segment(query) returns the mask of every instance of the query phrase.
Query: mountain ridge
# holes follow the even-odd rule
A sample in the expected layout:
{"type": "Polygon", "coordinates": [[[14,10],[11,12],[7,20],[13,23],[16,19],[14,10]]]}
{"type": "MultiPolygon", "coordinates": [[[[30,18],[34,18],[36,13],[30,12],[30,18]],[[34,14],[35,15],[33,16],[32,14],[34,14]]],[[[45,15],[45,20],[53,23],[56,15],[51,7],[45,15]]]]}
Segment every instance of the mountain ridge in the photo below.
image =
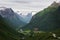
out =
{"type": "Polygon", "coordinates": [[[43,11],[39,12],[35,15],[33,17],[30,23],[24,27],[21,28],[27,30],[28,29],[33,30],[35,28],[39,28],[39,30],[44,31],[51,31],[56,30],[60,28],[59,26],[60,22],[59,19],[60,21],[59,16],[60,18],[59,14],[60,16],[59,12],[60,14],[60,5],[56,6],[54,3],[54,6],[51,7],[51,4],[47,9],[46,7],[43,11]]]}
{"type": "Polygon", "coordinates": [[[8,26],[14,28],[15,29],[23,26],[27,23],[25,23],[19,19],[20,15],[19,17],[18,14],[14,12],[11,8],[7,8],[5,7],[1,9],[0,10],[0,14],[2,17],[4,21],[7,25],[10,25],[8,26]],[[12,27],[12,26],[13,26],[14,27],[12,27]]]}

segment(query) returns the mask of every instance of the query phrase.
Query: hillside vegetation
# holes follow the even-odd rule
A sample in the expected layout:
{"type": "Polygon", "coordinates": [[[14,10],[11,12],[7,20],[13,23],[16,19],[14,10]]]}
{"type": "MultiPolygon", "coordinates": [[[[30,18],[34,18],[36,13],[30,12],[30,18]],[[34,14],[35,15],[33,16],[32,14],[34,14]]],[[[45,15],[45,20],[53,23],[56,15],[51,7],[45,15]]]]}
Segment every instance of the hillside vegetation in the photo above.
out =
{"type": "Polygon", "coordinates": [[[60,5],[57,5],[58,3],[55,3],[55,2],[53,3],[55,6],[52,5],[47,8],[46,8],[43,10],[39,12],[37,14],[33,16],[32,20],[31,21],[29,24],[23,27],[22,27],[22,29],[27,30],[27,29],[33,30],[34,28],[39,28],[40,31],[54,31],[58,29],[60,29],[60,5]],[[56,5],[57,5],[57,6],[56,5]]]}

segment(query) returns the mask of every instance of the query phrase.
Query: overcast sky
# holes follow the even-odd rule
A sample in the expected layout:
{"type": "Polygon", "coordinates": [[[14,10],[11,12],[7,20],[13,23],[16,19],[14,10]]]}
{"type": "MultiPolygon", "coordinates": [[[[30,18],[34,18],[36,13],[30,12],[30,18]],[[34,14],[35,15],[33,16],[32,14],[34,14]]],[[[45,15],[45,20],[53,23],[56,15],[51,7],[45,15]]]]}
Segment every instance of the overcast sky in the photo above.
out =
{"type": "MultiPolygon", "coordinates": [[[[53,1],[56,1],[56,0],[0,0],[0,7],[5,6],[6,7],[13,8],[16,12],[16,10],[20,10],[22,12],[27,12],[36,11],[37,12],[47,7],[53,3],[53,1]]],[[[59,0],[57,0],[57,2],[59,2],[59,0]]]]}

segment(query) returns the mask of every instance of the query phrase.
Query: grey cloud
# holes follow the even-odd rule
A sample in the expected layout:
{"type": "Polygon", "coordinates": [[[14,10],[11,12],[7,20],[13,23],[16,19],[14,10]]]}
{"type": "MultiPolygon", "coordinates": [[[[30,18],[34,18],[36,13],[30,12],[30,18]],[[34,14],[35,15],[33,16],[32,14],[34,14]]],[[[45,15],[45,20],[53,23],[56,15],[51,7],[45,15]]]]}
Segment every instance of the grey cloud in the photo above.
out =
{"type": "Polygon", "coordinates": [[[20,3],[28,3],[30,2],[22,1],[13,1],[11,2],[20,3]]]}
{"type": "Polygon", "coordinates": [[[49,4],[50,4],[55,0],[0,0],[0,5],[1,5],[13,8],[21,10],[21,9],[30,10],[36,10],[36,11],[44,8],[45,7],[49,6],[49,4]],[[4,4],[4,2],[5,2],[5,3],[4,4]]]}

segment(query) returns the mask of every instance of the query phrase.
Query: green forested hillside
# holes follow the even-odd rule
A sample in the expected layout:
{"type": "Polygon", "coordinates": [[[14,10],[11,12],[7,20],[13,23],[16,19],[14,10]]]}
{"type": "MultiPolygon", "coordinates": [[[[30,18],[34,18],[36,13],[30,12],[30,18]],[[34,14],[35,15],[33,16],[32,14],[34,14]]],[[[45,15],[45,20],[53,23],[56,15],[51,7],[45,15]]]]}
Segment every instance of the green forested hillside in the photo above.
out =
{"type": "Polygon", "coordinates": [[[19,33],[18,32],[7,25],[5,24],[3,19],[0,15],[0,40],[20,40],[21,37],[24,36],[23,34],[19,33]]]}
{"type": "Polygon", "coordinates": [[[34,31],[34,28],[38,28],[39,30],[40,31],[44,31],[36,34],[34,32],[33,36],[34,35],[33,37],[31,36],[32,37],[28,36],[28,40],[30,39],[30,40],[34,39],[32,40],[60,40],[60,7],[59,3],[54,2],[52,5],[47,8],[46,8],[43,10],[39,12],[35,15],[32,17],[32,19],[29,24],[21,28],[24,30],[30,30],[34,31]],[[46,33],[43,33],[44,32],[46,33]],[[57,37],[54,37],[55,36],[57,37]]]}
{"type": "Polygon", "coordinates": [[[59,29],[60,29],[60,5],[59,4],[54,2],[52,5],[47,8],[46,8],[43,10],[39,12],[35,15],[33,17],[30,23],[24,27],[22,28],[26,30],[28,29],[32,29],[33,30],[35,28],[39,28],[40,31],[53,31],[59,29]]]}
{"type": "Polygon", "coordinates": [[[22,37],[23,36],[25,35],[17,32],[19,31],[16,31],[16,27],[19,27],[20,23],[19,24],[20,20],[19,21],[18,17],[16,17],[16,16],[12,10],[13,9],[6,8],[8,9],[3,10],[5,11],[1,10],[0,11],[0,40],[20,40],[22,37]],[[14,17],[14,15],[15,15],[15,16],[14,17]],[[16,24],[16,25],[15,26],[15,24],[16,24]]]}

